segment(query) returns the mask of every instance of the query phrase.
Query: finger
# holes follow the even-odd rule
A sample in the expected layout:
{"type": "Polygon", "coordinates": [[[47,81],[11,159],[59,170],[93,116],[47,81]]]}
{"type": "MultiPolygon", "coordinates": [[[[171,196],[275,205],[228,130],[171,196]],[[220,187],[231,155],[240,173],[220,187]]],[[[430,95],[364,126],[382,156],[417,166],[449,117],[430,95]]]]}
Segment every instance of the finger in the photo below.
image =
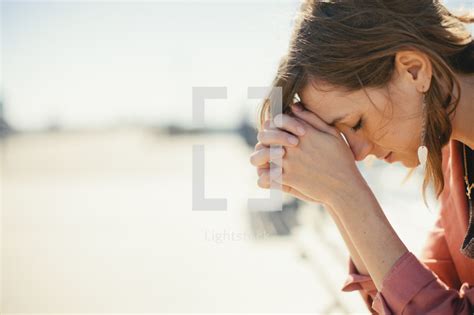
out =
{"type": "Polygon", "coordinates": [[[337,129],[327,124],[327,123],[314,113],[310,111],[304,109],[301,104],[298,103],[291,106],[293,114],[297,117],[303,120],[313,127],[319,130],[338,137],[340,136],[337,129]]]}
{"type": "Polygon", "coordinates": [[[264,123],[263,128],[266,129],[275,129],[276,127],[272,119],[267,119],[264,123]]]}
{"type": "Polygon", "coordinates": [[[280,114],[276,115],[273,121],[276,127],[287,131],[290,132],[295,135],[302,136],[305,134],[305,129],[303,124],[299,120],[294,117],[284,114],[280,114]]]}
{"type": "Polygon", "coordinates": [[[267,146],[266,146],[260,142],[257,142],[257,143],[254,148],[255,151],[258,150],[269,147],[267,146]]]}
{"type": "Polygon", "coordinates": [[[250,159],[250,163],[255,166],[259,166],[268,163],[271,159],[273,163],[274,162],[278,163],[277,161],[283,157],[285,153],[285,151],[283,147],[278,146],[276,147],[265,147],[261,149],[255,151],[251,154],[250,159]]]}
{"type": "Polygon", "coordinates": [[[274,181],[270,183],[269,173],[267,169],[263,176],[262,175],[259,179],[259,185],[261,188],[270,189],[270,188],[279,189],[286,193],[293,195],[295,197],[308,202],[315,202],[317,201],[301,193],[295,189],[285,184],[279,183],[274,181]]]}
{"type": "Polygon", "coordinates": [[[270,130],[263,130],[258,133],[257,137],[258,141],[267,146],[272,145],[279,145],[293,147],[297,145],[299,141],[297,137],[287,132],[281,130],[275,129],[270,130]]]}
{"type": "Polygon", "coordinates": [[[259,169],[260,173],[257,181],[257,185],[261,188],[267,189],[270,188],[270,182],[269,173],[269,169],[259,169]]]}
{"type": "Polygon", "coordinates": [[[258,179],[257,183],[259,187],[268,189],[271,188],[280,188],[274,186],[278,186],[282,185],[278,182],[282,182],[282,171],[283,171],[281,167],[275,167],[277,168],[267,169],[262,169],[262,172],[258,179]]]}
{"type": "Polygon", "coordinates": [[[263,164],[265,165],[261,165],[257,167],[257,172],[258,176],[261,176],[262,173],[270,168],[270,164],[268,163],[263,164]]]}
{"type": "MultiPolygon", "coordinates": [[[[281,148],[282,148],[281,146],[277,146],[275,145],[269,146],[265,145],[260,142],[258,142],[255,146],[254,152],[262,149],[281,148]]],[[[277,152],[273,152],[277,155],[275,156],[278,157],[279,153],[277,152]]],[[[259,167],[260,167],[260,165],[256,166],[259,167]]],[[[284,152],[283,153],[284,155],[284,152]]]]}
{"type": "MultiPolygon", "coordinates": [[[[254,151],[257,151],[263,149],[269,149],[273,148],[274,149],[279,148],[283,148],[283,150],[285,149],[281,146],[277,145],[270,145],[272,146],[265,145],[260,142],[258,142],[255,146],[254,151]]],[[[277,156],[278,158],[279,154],[278,152],[274,152],[277,156]]],[[[283,156],[285,152],[284,150],[283,154],[283,156]]]]}

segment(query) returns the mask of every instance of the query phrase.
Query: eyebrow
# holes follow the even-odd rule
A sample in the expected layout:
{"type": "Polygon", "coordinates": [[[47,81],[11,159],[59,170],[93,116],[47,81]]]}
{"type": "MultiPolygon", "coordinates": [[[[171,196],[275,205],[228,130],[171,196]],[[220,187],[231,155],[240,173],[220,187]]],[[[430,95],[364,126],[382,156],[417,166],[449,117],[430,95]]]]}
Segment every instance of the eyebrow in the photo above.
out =
{"type": "Polygon", "coordinates": [[[343,120],[350,115],[345,115],[340,117],[339,117],[333,120],[329,125],[333,127],[334,127],[335,124],[343,120]]]}
{"type": "MultiPolygon", "coordinates": [[[[343,120],[349,116],[351,115],[349,114],[347,114],[336,118],[330,123],[328,124],[329,126],[334,127],[336,123],[338,123],[343,120]]],[[[304,106],[305,102],[304,104],[300,98],[300,101],[303,105],[303,107],[307,108],[305,104],[304,106]]]]}

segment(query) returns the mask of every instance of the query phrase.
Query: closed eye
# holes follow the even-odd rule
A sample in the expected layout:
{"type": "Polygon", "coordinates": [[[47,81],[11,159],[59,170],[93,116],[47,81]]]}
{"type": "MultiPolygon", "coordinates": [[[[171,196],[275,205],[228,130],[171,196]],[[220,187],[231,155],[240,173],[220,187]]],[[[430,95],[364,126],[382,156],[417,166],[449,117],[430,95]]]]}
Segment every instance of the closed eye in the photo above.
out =
{"type": "Polygon", "coordinates": [[[360,118],[356,125],[350,128],[354,131],[355,132],[362,128],[362,118],[360,118]]]}

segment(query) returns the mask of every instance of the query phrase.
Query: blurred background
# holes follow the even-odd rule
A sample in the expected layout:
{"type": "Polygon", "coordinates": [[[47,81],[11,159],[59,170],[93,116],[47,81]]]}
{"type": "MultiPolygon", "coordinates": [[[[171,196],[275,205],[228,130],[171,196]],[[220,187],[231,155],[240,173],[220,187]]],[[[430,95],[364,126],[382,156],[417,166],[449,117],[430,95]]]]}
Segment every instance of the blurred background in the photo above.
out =
{"type": "MultiPolygon", "coordinates": [[[[259,100],[247,99],[247,87],[268,86],[273,78],[279,58],[285,53],[299,1],[20,1],[4,1],[0,5],[1,50],[0,105],[1,290],[0,313],[198,313],[278,313],[363,314],[368,313],[358,293],[342,293],[340,289],[347,276],[348,255],[334,224],[321,207],[285,196],[283,211],[274,211],[270,208],[250,212],[247,205],[248,198],[268,198],[269,192],[256,186],[257,174],[248,161],[256,140],[256,119],[259,100]],[[193,145],[205,145],[205,198],[227,198],[227,211],[192,211],[192,151],[193,145]],[[227,88],[227,99],[206,100],[205,126],[197,127],[192,124],[192,87],[223,86],[227,88]]],[[[407,183],[401,184],[407,172],[400,164],[386,165],[379,161],[368,160],[358,164],[392,223],[411,251],[419,253],[438,210],[431,192],[428,197],[430,209],[424,206],[421,194],[421,176],[417,171],[407,183]]],[[[474,8],[473,0],[445,1],[451,10],[474,8]]]]}

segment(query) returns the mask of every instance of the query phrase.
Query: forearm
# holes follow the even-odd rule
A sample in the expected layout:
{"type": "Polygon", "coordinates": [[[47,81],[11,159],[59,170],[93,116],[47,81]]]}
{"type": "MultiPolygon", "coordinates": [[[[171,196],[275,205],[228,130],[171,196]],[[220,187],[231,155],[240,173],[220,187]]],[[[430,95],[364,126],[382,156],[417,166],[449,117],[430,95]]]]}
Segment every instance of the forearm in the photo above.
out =
{"type": "Polygon", "coordinates": [[[399,238],[387,219],[375,197],[368,187],[364,182],[352,186],[353,190],[340,195],[331,205],[360,257],[368,272],[372,278],[378,290],[380,290],[385,276],[394,264],[407,250],[405,246],[399,238]]]}
{"type": "Polygon", "coordinates": [[[367,275],[369,274],[365,265],[356,249],[353,244],[353,243],[339,218],[335,213],[333,209],[328,206],[326,206],[327,211],[329,212],[335,223],[349,251],[352,260],[359,274],[363,275],[367,275]]]}

